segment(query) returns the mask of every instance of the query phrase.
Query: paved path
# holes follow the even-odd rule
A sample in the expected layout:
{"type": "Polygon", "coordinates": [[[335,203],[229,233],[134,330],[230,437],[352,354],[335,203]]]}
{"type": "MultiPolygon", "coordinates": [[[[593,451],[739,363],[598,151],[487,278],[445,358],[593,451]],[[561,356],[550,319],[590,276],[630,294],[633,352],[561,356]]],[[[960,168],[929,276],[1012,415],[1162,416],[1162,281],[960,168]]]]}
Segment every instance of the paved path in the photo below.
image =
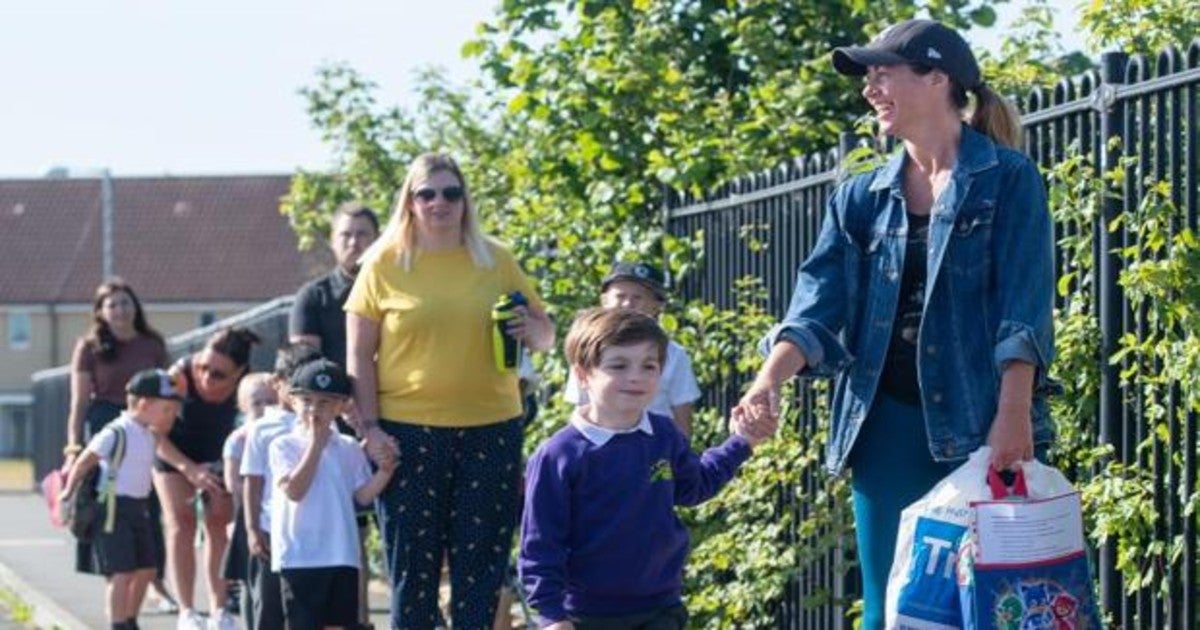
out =
{"type": "MultiPolygon", "coordinates": [[[[58,626],[63,630],[83,630],[102,629],[108,626],[104,613],[104,581],[99,577],[74,572],[74,541],[66,531],[51,526],[45,504],[37,493],[0,492],[0,579],[0,584],[13,591],[34,608],[34,624],[46,628],[58,626]]],[[[139,626],[145,630],[170,630],[174,628],[175,616],[144,613],[139,618],[139,626]]],[[[387,628],[386,595],[372,593],[373,620],[377,628],[387,628]]],[[[0,630],[8,630],[9,626],[0,621],[0,630]]],[[[206,602],[206,596],[202,594],[197,603],[206,602]]]]}

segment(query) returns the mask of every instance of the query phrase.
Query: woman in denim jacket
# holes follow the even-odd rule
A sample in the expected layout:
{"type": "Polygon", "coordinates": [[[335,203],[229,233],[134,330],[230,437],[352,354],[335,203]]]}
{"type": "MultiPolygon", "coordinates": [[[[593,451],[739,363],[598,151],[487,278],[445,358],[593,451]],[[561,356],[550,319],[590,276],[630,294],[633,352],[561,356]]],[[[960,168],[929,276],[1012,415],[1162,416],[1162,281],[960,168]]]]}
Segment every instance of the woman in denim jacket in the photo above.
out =
{"type": "Polygon", "coordinates": [[[957,32],[935,21],[911,20],[891,27],[866,46],[836,49],[832,58],[839,73],[865,77],[863,95],[874,110],[882,132],[902,140],[904,147],[883,166],[842,183],[833,193],[817,244],[800,270],[787,317],[762,342],[766,361],[740,404],[751,415],[777,416],[780,384],[792,376],[836,376],[826,467],[835,474],[851,468],[859,559],[864,581],[864,628],[882,628],[886,582],[893,557],[900,510],[921,496],[973,450],[985,444],[993,447],[992,466],[1003,470],[1031,457],[1054,438],[1043,395],[1054,350],[1051,317],[1054,286],[1052,231],[1043,184],[1034,164],[1018,150],[1020,126],[1016,111],[984,83],[972,51],[957,32]],[[969,120],[963,121],[971,93],[975,102],[969,120]]]}

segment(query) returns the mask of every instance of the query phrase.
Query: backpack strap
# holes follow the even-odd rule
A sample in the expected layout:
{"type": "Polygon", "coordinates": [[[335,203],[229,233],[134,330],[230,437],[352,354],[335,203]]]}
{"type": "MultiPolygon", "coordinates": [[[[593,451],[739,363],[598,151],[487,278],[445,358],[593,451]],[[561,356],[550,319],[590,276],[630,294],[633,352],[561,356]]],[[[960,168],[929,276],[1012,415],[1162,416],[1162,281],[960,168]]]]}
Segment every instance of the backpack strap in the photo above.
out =
{"type": "Polygon", "coordinates": [[[106,476],[104,499],[106,516],[103,531],[110,534],[115,526],[116,504],[116,490],[115,486],[117,474],[122,464],[126,450],[126,433],[123,427],[115,426],[114,430],[116,439],[106,476]]]}

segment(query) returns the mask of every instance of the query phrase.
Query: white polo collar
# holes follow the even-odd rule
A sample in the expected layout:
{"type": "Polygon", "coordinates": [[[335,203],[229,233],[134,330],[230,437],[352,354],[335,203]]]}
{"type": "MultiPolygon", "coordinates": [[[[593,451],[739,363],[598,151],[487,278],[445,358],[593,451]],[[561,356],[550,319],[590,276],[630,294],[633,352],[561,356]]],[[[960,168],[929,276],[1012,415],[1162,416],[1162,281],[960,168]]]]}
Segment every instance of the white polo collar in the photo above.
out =
{"type": "Polygon", "coordinates": [[[598,426],[587,421],[577,409],[571,416],[569,420],[570,424],[588,440],[597,446],[603,446],[616,435],[631,433],[640,431],[648,435],[653,435],[653,429],[649,419],[648,411],[644,411],[637,425],[623,430],[614,430],[598,426]]]}

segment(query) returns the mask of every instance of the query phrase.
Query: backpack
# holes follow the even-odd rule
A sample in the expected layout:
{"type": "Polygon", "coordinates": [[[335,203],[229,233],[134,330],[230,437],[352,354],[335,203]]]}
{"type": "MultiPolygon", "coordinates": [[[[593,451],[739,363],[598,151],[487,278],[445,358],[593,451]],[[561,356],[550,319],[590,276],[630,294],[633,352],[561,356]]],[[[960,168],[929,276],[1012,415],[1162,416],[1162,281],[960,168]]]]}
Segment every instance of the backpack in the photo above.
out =
{"type": "Polygon", "coordinates": [[[100,467],[93,468],[81,481],[75,492],[67,499],[66,520],[73,536],[80,542],[90,542],[103,526],[103,533],[112,533],[115,522],[116,493],[115,488],[116,476],[125,455],[126,437],[124,427],[114,427],[116,440],[103,483],[100,483],[100,467]]]}

